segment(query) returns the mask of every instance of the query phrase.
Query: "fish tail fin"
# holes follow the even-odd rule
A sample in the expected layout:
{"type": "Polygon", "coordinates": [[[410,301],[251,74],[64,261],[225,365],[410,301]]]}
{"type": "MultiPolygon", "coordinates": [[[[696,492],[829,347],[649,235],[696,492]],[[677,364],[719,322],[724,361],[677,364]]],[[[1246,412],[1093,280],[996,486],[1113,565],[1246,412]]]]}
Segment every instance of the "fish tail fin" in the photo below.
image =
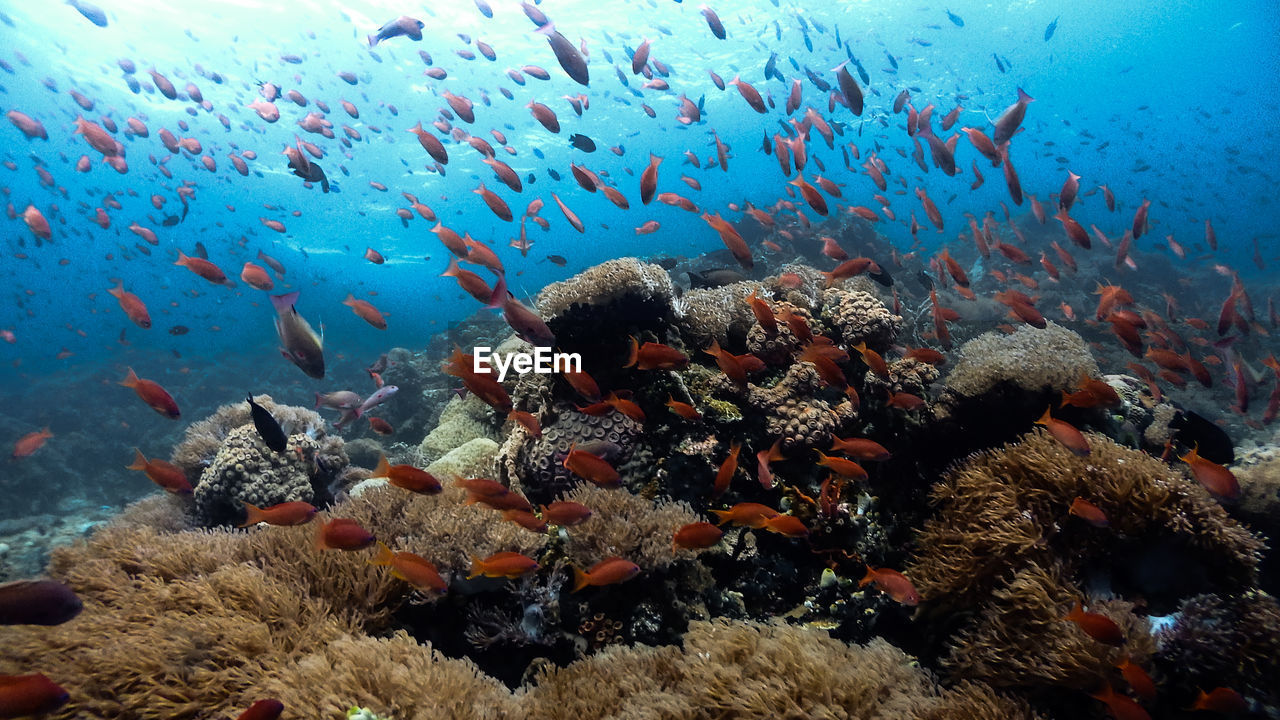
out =
{"type": "Polygon", "coordinates": [[[315,393],[316,400],[313,409],[319,409],[322,403],[322,398],[320,393],[317,390],[315,393]]]}
{"type": "Polygon", "coordinates": [[[379,462],[370,477],[389,477],[391,468],[388,460],[385,454],[380,454],[379,462]]]}
{"type": "Polygon", "coordinates": [[[125,380],[119,383],[120,385],[133,388],[139,384],[139,378],[131,367],[128,370],[128,374],[125,380]]]}
{"type": "Polygon", "coordinates": [[[549,37],[556,32],[555,23],[549,21],[539,27],[533,32],[549,37]]]}
{"type": "Polygon", "coordinates": [[[138,448],[135,448],[135,458],[134,463],[126,467],[126,469],[135,470],[145,470],[147,460],[138,448]]]}
{"type": "Polygon", "coordinates": [[[722,525],[730,519],[731,511],[725,510],[711,510],[712,514],[716,515],[719,520],[718,525],[722,525]]]}
{"type": "Polygon", "coordinates": [[[324,534],[325,524],[317,524],[314,540],[314,548],[318,551],[328,550],[329,546],[325,539],[324,534]]]}
{"type": "Polygon", "coordinates": [[[173,265],[186,265],[190,258],[187,256],[179,249],[178,252],[178,258],[173,265]]]}
{"type": "Polygon", "coordinates": [[[1021,87],[1017,88],[1018,101],[1023,102],[1030,102],[1034,101],[1034,97],[1029,96],[1021,87]]]}
{"type": "Polygon", "coordinates": [[[248,502],[243,502],[246,515],[245,520],[236,527],[243,528],[258,524],[264,521],[264,513],[262,509],[248,502]]]}
{"type": "Polygon", "coordinates": [[[485,309],[495,309],[503,305],[509,293],[505,278],[505,274],[498,274],[498,281],[495,285],[489,299],[485,309]]]}
{"type": "Polygon", "coordinates": [[[368,563],[372,565],[385,566],[390,565],[393,559],[394,554],[386,544],[381,541],[377,541],[377,552],[375,557],[369,559],[368,563]]]}
{"type": "Polygon", "coordinates": [[[590,584],[590,578],[587,573],[577,567],[574,567],[574,586],[572,592],[578,592],[583,588],[590,584]]]}
{"type": "Polygon", "coordinates": [[[1061,391],[1062,397],[1059,406],[1061,408],[1066,406],[1070,403],[1070,399],[1068,394],[1065,390],[1061,391]]]}
{"type": "Polygon", "coordinates": [[[858,585],[860,588],[872,583],[875,579],[875,574],[873,568],[868,565],[866,574],[859,581],[858,585]]]}
{"type": "Polygon", "coordinates": [[[484,568],[482,559],[474,555],[471,555],[471,560],[470,573],[467,577],[467,579],[472,579],[483,574],[484,568]]]}
{"type": "Polygon", "coordinates": [[[378,42],[376,36],[371,34],[366,37],[368,44],[371,48],[376,46],[378,42]]]}

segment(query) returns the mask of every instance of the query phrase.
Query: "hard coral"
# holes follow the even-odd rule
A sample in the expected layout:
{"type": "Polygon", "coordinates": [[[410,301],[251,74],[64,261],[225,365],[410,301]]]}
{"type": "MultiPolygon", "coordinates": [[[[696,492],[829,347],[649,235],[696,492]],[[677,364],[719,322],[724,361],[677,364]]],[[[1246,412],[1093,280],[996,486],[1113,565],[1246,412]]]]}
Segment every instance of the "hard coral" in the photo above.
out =
{"type": "Polygon", "coordinates": [[[828,449],[832,435],[857,417],[857,412],[846,398],[834,401],[822,397],[825,384],[810,363],[799,362],[790,366],[781,380],[771,387],[762,387],[750,384],[746,391],[746,402],[765,419],[769,441],[781,440],[783,452],[790,454],[809,448],[828,449]]]}
{"type": "Polygon", "coordinates": [[[676,529],[701,519],[687,503],[662,500],[652,501],[623,489],[609,490],[592,486],[581,486],[566,495],[564,499],[581,503],[592,509],[592,516],[588,521],[569,530],[565,550],[568,557],[582,567],[588,567],[605,558],[617,555],[633,561],[646,571],[666,567],[678,557],[672,545],[672,537],[676,529]]]}
{"type": "Polygon", "coordinates": [[[500,424],[506,418],[495,418],[493,410],[477,396],[468,394],[465,398],[452,398],[441,411],[438,423],[424,438],[419,445],[419,461],[427,465],[442,457],[450,451],[473,439],[484,438],[497,441],[500,437],[500,424]]]}
{"type": "Polygon", "coordinates": [[[1077,333],[1049,321],[1045,330],[1025,325],[1008,335],[992,332],[985,333],[965,343],[959,350],[959,360],[946,379],[946,385],[964,397],[978,397],[1001,383],[1010,383],[1028,392],[1071,389],[1084,374],[1097,377],[1098,367],[1083,339],[1077,333]]]}
{"type": "MultiPolygon", "coordinates": [[[[263,507],[291,501],[314,502],[318,497],[327,499],[327,485],[335,468],[331,465],[323,473],[318,458],[320,443],[305,434],[292,435],[286,452],[277,452],[268,448],[253,425],[244,425],[229,432],[211,463],[203,472],[194,489],[195,515],[201,524],[208,527],[238,522],[243,516],[243,502],[263,507]]],[[[342,466],[347,465],[344,452],[340,457],[342,466]]]]}
{"type": "Polygon", "coordinates": [[[1160,631],[1156,638],[1159,648],[1156,658],[1157,666],[1178,686],[1193,688],[1231,687],[1273,706],[1280,704],[1280,692],[1274,680],[1280,676],[1280,604],[1270,595],[1255,591],[1236,596],[1200,595],[1184,601],[1172,626],[1160,631]]]}
{"type": "Polygon", "coordinates": [[[858,290],[847,290],[839,288],[828,288],[822,295],[822,309],[821,316],[825,322],[839,332],[839,339],[846,345],[850,347],[864,341],[868,347],[882,352],[892,344],[902,323],[902,317],[893,314],[871,293],[858,290]]]}
{"type": "MultiPolygon", "coordinates": [[[[183,469],[190,481],[194,482],[212,461],[229,433],[236,428],[252,424],[249,406],[242,401],[220,407],[209,417],[191,424],[185,431],[183,440],[175,447],[170,460],[183,469]]],[[[343,441],[339,438],[325,436],[325,420],[314,411],[305,408],[276,404],[268,394],[254,397],[254,402],[268,411],[289,435],[304,434],[315,437],[325,446],[322,454],[338,454],[336,450],[331,451],[330,447],[340,449],[343,441]]]]}
{"type": "Polygon", "coordinates": [[[537,503],[547,503],[584,481],[576,476],[563,466],[563,461],[573,445],[588,445],[602,452],[604,457],[616,467],[630,458],[634,446],[640,435],[642,425],[624,415],[611,411],[601,415],[590,415],[569,409],[560,409],[553,419],[544,422],[541,439],[534,439],[527,436],[516,444],[508,443],[501,461],[509,476],[504,479],[523,491],[530,500],[537,503]]]}
{"type": "Polygon", "coordinates": [[[680,327],[683,337],[690,346],[699,350],[710,347],[713,341],[727,347],[737,339],[744,338],[756,320],[748,304],[742,300],[753,291],[759,291],[762,285],[756,281],[745,281],[714,288],[693,289],[683,294],[679,304],[684,309],[680,327]]]}
{"type": "Polygon", "coordinates": [[[542,315],[550,320],[563,314],[575,305],[608,305],[629,297],[645,301],[655,301],[662,305],[670,306],[674,293],[674,287],[669,275],[661,266],[642,262],[634,258],[619,258],[591,267],[566,280],[549,284],[540,291],[537,300],[537,308],[542,315]]]}

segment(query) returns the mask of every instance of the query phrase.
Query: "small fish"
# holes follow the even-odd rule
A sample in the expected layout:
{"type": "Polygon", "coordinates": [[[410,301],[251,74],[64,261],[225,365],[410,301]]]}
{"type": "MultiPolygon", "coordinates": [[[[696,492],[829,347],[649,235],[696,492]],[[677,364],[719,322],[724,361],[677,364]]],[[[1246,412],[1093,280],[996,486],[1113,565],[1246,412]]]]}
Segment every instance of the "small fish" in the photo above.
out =
{"type": "Polygon", "coordinates": [[[1241,492],[1239,484],[1233,473],[1223,466],[1201,457],[1198,453],[1198,445],[1189,452],[1179,458],[1187,463],[1195,479],[1213,495],[1230,499],[1237,499],[1241,492]]]}
{"type": "Polygon", "coordinates": [[[70,694],[41,673],[20,676],[8,675],[0,675],[0,716],[8,718],[24,717],[51,713],[66,704],[70,698],[70,694]]]}
{"type": "Polygon", "coordinates": [[[728,521],[735,525],[753,528],[760,528],[764,526],[764,521],[780,514],[777,510],[763,504],[750,502],[745,502],[734,505],[727,510],[714,510],[710,511],[719,519],[718,525],[722,525],[728,521]]]}
{"type": "Polygon", "coordinates": [[[673,551],[681,549],[694,550],[711,547],[719,543],[723,536],[724,532],[711,523],[701,521],[682,526],[673,533],[673,551]]]}
{"type": "Polygon", "coordinates": [[[1090,454],[1090,448],[1086,439],[1082,433],[1069,423],[1052,417],[1050,413],[1051,408],[1047,408],[1044,414],[1035,423],[1046,427],[1049,433],[1073,453],[1081,456],[1090,454]]]}
{"type": "Polygon", "coordinates": [[[385,544],[378,542],[378,550],[376,556],[368,561],[373,565],[389,567],[393,576],[407,582],[416,589],[424,592],[443,593],[447,591],[448,585],[439,573],[435,565],[421,556],[406,551],[394,552],[385,544]]]}
{"type": "Polygon", "coordinates": [[[374,536],[367,530],[360,526],[356,520],[347,518],[334,518],[320,526],[317,531],[315,545],[318,550],[332,549],[350,551],[363,549],[373,544],[375,540],[374,536]]]}
{"type": "Polygon", "coordinates": [[[484,559],[473,556],[469,579],[479,576],[514,579],[537,570],[540,566],[535,560],[519,553],[507,551],[496,553],[484,559]]]}
{"type": "Polygon", "coordinates": [[[274,452],[281,453],[286,451],[288,443],[288,437],[270,412],[256,403],[250,394],[245,398],[250,407],[252,419],[256,430],[263,441],[274,452]]]}
{"type": "Polygon", "coordinates": [[[1044,41],[1047,42],[1053,37],[1057,27],[1059,18],[1055,18],[1046,28],[1044,32],[1044,41]]]}
{"type": "Polygon", "coordinates": [[[592,511],[583,504],[572,501],[556,501],[546,505],[540,506],[541,516],[545,522],[563,527],[571,527],[579,525],[588,520],[592,515],[592,511]]]}
{"type": "Polygon", "coordinates": [[[965,27],[964,19],[953,13],[947,8],[945,11],[948,18],[955,26],[960,27],[965,27]]]}
{"type": "Polygon", "coordinates": [[[309,523],[318,510],[309,503],[297,501],[274,504],[265,508],[261,508],[247,502],[243,503],[245,510],[246,518],[238,527],[244,528],[263,523],[278,526],[293,526],[309,523]]]}
{"type": "Polygon", "coordinates": [[[171,419],[180,419],[180,410],[175,400],[164,388],[154,381],[139,378],[130,367],[126,379],[118,384],[131,388],[150,408],[171,419]]]}
{"type": "Polygon", "coordinates": [[[572,592],[577,592],[588,586],[602,586],[622,583],[636,576],[640,571],[639,565],[620,557],[614,556],[602,560],[594,565],[586,572],[574,566],[574,586],[572,592]]]}
{"type": "Polygon", "coordinates": [[[381,26],[376,34],[367,36],[367,40],[370,47],[374,47],[381,41],[396,37],[406,36],[413,40],[422,41],[422,29],[426,26],[423,22],[407,16],[401,16],[381,26]]]}
{"type": "Polygon", "coordinates": [[[913,607],[919,604],[920,596],[909,579],[898,571],[885,568],[875,568],[868,566],[866,575],[859,582],[859,588],[873,583],[883,592],[902,605],[913,607]]]}
{"type": "Polygon", "coordinates": [[[1102,510],[1092,503],[1082,498],[1077,496],[1073,501],[1068,510],[1068,514],[1077,516],[1086,522],[1096,527],[1104,528],[1109,526],[1109,521],[1106,515],[1102,510]]]}
{"type": "Polygon", "coordinates": [[[264,699],[256,701],[242,713],[238,716],[237,720],[277,720],[283,712],[284,706],[282,702],[276,699],[264,699]]]}
{"type": "Polygon", "coordinates": [[[583,450],[577,450],[576,443],[571,446],[562,463],[564,467],[574,474],[595,484],[604,487],[617,487],[621,481],[620,476],[616,469],[605,460],[598,456],[583,450]]]}
{"type": "MultiPolygon", "coordinates": [[[[48,626],[59,625],[72,619],[80,613],[83,607],[82,601],[71,589],[62,583],[52,580],[17,580],[0,584],[0,626],[17,625],[35,625],[48,626]]],[[[9,717],[1,713],[0,717],[9,717]]]]}
{"type": "Polygon", "coordinates": [[[1062,619],[1074,622],[1089,636],[1103,643],[1115,646],[1120,646],[1124,644],[1124,637],[1123,633],[1117,624],[1106,616],[1096,613],[1084,611],[1081,603],[1077,600],[1072,610],[1062,619]]]}
{"type": "Polygon", "coordinates": [[[177,494],[186,494],[191,493],[193,489],[186,477],[185,472],[177,466],[169,462],[158,459],[148,459],[135,447],[135,462],[125,468],[127,469],[141,471],[158,486],[169,492],[177,494]]]}
{"type": "Polygon", "coordinates": [[[283,295],[271,296],[272,305],[277,314],[275,325],[281,344],[281,354],[310,377],[321,380],[324,376],[325,366],[322,347],[323,340],[297,312],[295,307],[300,291],[296,291],[283,295]]]}
{"type": "Polygon", "coordinates": [[[371,474],[370,478],[386,478],[390,484],[415,493],[426,494],[436,494],[442,492],[443,487],[440,481],[431,474],[412,465],[404,464],[391,465],[384,454],[380,454],[379,462],[371,474]]]}
{"type": "Polygon", "coordinates": [[[584,152],[595,152],[597,148],[595,142],[590,138],[584,135],[575,133],[569,137],[570,145],[584,152]]]}
{"type": "Polygon", "coordinates": [[[40,448],[44,444],[47,439],[54,437],[47,426],[38,431],[31,432],[24,435],[15,442],[14,448],[11,454],[11,458],[16,459],[30,456],[40,448]]]}

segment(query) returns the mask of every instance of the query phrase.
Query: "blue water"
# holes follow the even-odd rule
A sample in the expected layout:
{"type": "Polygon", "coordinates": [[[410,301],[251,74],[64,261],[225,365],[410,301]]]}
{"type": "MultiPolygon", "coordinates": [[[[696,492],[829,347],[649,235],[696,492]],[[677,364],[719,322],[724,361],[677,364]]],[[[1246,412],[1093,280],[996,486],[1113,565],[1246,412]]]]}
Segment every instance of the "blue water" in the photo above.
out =
{"type": "MultiPolygon", "coordinates": [[[[760,152],[762,135],[778,132],[789,82],[809,67],[830,83],[847,53],[835,45],[835,28],[870,76],[864,116],[856,118],[805,81],[803,102],[846,126],[840,142],[879,153],[907,185],[888,188],[898,220],[877,229],[902,249],[912,243],[904,222],[912,210],[926,224],[911,188],[924,186],[944,213],[946,233],[920,232],[926,247],[954,240],[968,211],[980,217],[1009,199],[999,170],[980,162],[987,184],[971,193],[973,149],[961,138],[955,177],[917,171],[892,98],[908,86],[918,108],[932,101],[939,121],[963,94],[960,126],[986,127],[1024,89],[1034,98],[1013,152],[1024,190],[1046,201],[1072,170],[1081,175],[1082,195],[1104,182],[1117,194],[1118,213],[1107,215],[1099,197],[1086,197],[1072,215],[1117,237],[1144,196],[1152,200],[1152,230],[1134,249],[1149,252],[1169,233],[1193,249],[1211,217],[1223,247],[1214,258],[1187,262],[1231,264],[1247,279],[1266,279],[1277,261],[1276,122],[1280,92],[1280,13],[1272,2],[951,2],[964,27],[951,23],[941,5],[888,2],[719,2],[728,39],[713,38],[695,3],[549,1],[540,5],[570,40],[588,47],[591,85],[586,89],[569,79],[516,3],[496,2],[489,20],[470,2],[418,4],[372,3],[104,3],[110,25],[97,28],[67,4],[2,2],[0,56],[14,71],[0,74],[0,111],[19,110],[43,122],[50,139],[27,140],[10,122],[0,123],[0,158],[17,166],[0,170],[0,187],[17,212],[34,203],[53,224],[53,241],[38,248],[20,219],[4,222],[1,268],[7,292],[0,319],[17,341],[0,344],[5,443],[47,424],[58,435],[114,429],[127,439],[90,464],[69,459],[63,471],[88,479],[100,462],[127,464],[130,446],[177,432],[117,384],[128,366],[167,385],[191,420],[244,394],[243,385],[304,405],[314,389],[331,390],[366,382],[360,368],[394,345],[416,348],[478,308],[443,272],[449,256],[420,217],[401,225],[402,191],[415,194],[450,227],[490,244],[505,262],[512,290],[524,300],[545,284],[612,257],[665,253],[693,256],[723,248],[714,232],[692,212],[639,201],[639,176],[651,153],[664,157],[658,189],[687,195],[703,210],[739,220],[730,203],[773,204],[787,188],[773,158],[760,152]],[[261,249],[289,269],[276,291],[302,290],[298,310],[323,332],[332,370],[323,383],[305,378],[279,356],[267,298],[238,280],[234,289],[217,287],[172,264],[179,249],[191,256],[197,240],[231,278],[261,249]],[[476,123],[453,124],[489,141],[526,182],[521,195],[504,188],[473,149],[450,141],[446,176],[427,171],[430,159],[407,129],[436,118],[446,90],[475,100],[476,123]],[[97,102],[88,119],[144,118],[150,138],[116,136],[127,148],[130,172],[117,175],[72,129],[79,108],[69,92],[75,89],[97,102]],[[518,217],[530,199],[543,198],[551,232],[527,224],[534,246],[526,259],[508,245],[520,227],[499,221],[472,190],[482,181],[505,198],[518,217]],[[320,164],[341,191],[325,195],[289,174],[281,151],[297,134],[327,150],[320,164]],[[212,173],[184,154],[169,158],[170,181],[147,158],[168,155],[157,135],[161,127],[199,140],[218,166],[212,173]],[[638,90],[645,78],[630,74],[629,50],[648,37],[654,58],[670,66],[671,91],[638,90]],[[318,99],[328,103],[338,139],[345,123],[364,137],[349,149],[296,126],[318,99]],[[580,162],[617,185],[633,205],[625,212],[574,184],[568,163],[580,162]],[[267,125],[249,109],[263,81],[303,93],[308,107],[277,99],[281,120],[267,125]],[[427,23],[422,42],[396,37],[371,50],[363,38],[405,11],[427,23]],[[211,113],[153,92],[146,70],[155,67],[181,88],[194,81],[212,106],[211,113]],[[738,74],[779,103],[766,116],[752,112],[734,89],[716,90],[708,69],[728,80],[738,74]],[[106,291],[116,277],[149,306],[154,326],[135,328],[106,291]],[[340,305],[350,292],[388,313],[388,330],[378,332],[340,305]],[[675,121],[678,94],[705,99],[703,122],[686,128],[675,121]],[[545,132],[524,107],[531,98],[550,105],[562,123],[560,135],[545,132]],[[196,190],[187,219],[170,229],[157,222],[181,207],[174,189],[185,181],[196,190]],[[135,221],[157,230],[161,244],[144,257],[126,226],[135,221]],[[731,148],[729,172],[707,167],[713,128],[731,148]],[[503,72],[527,64],[545,67],[552,79],[517,86],[503,72]],[[105,231],[90,221],[106,192],[122,202],[105,231]],[[570,229],[549,195],[553,189],[586,223],[585,235],[570,229]],[[255,150],[248,178],[234,173],[227,154],[255,150]],[[491,44],[498,60],[460,58],[477,39],[491,44]],[[143,92],[129,91],[118,58],[133,59],[143,92]],[[573,132],[593,137],[599,149],[591,155],[569,148],[573,132]],[[444,81],[423,77],[422,49],[449,75],[444,81]],[[764,80],[763,67],[772,51],[788,84],[764,80]],[[591,106],[579,119],[561,96],[587,94],[591,106]],[[41,187],[35,163],[52,172],[57,188],[41,187]],[[368,246],[388,257],[381,267],[361,259],[368,246]],[[503,131],[516,155],[505,154],[489,130],[503,131]],[[640,237],[632,230],[651,218],[663,227],[640,237]],[[265,228],[260,216],[285,222],[284,235],[265,228]],[[83,153],[95,161],[88,174],[73,170],[83,153]],[[687,150],[704,159],[700,170],[682,162],[687,150]],[[678,180],[682,172],[702,182],[698,193],[678,180]],[[358,121],[342,111],[342,98],[359,106],[358,121]],[[163,213],[149,204],[154,192],[168,198],[163,213]],[[354,72],[360,81],[351,87],[335,74],[354,72]],[[565,268],[545,260],[549,253],[569,259],[565,268]],[[622,87],[613,67],[622,67],[631,87],[622,87]],[[183,337],[166,332],[177,324],[191,328],[183,337]],[[1000,73],[993,52],[1011,65],[1000,73]]],[[[845,203],[877,207],[867,176],[848,171],[815,133],[808,147],[844,187],[845,203]]],[[[6,471],[31,481],[29,466],[10,465],[6,471]]]]}

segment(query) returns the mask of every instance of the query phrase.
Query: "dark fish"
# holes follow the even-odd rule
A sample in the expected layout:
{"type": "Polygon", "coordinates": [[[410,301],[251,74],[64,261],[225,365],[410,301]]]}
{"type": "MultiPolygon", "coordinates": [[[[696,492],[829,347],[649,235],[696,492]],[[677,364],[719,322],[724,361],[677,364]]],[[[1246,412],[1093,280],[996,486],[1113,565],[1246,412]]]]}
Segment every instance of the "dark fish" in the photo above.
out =
{"type": "Polygon", "coordinates": [[[1056,30],[1059,18],[1055,18],[1046,28],[1044,34],[1044,41],[1049,41],[1053,36],[1056,30]]]}
{"type": "Polygon", "coordinates": [[[772,144],[771,139],[766,132],[763,138],[762,148],[760,149],[767,155],[772,155],[772,144]]]}
{"type": "Polygon", "coordinates": [[[545,159],[544,153],[538,148],[534,148],[533,153],[537,158],[541,159],[545,159]]]}
{"type": "Polygon", "coordinates": [[[1221,465],[1231,465],[1235,462],[1234,445],[1228,434],[1214,423],[1194,412],[1182,408],[1169,424],[1174,431],[1175,438],[1182,444],[1188,447],[1196,447],[1198,456],[1221,465]]]}
{"type": "Polygon", "coordinates": [[[189,328],[185,326],[181,325],[172,326],[168,331],[170,335],[179,336],[187,334],[189,332],[189,328]]]}
{"type": "Polygon", "coordinates": [[[879,266],[879,272],[867,272],[871,279],[885,287],[891,287],[894,285],[894,281],[892,277],[887,271],[883,269],[883,266],[879,266]]]}
{"type": "Polygon", "coordinates": [[[748,278],[738,272],[730,269],[717,269],[695,272],[688,272],[691,288],[713,288],[744,281],[748,278]]]}
{"type": "Polygon", "coordinates": [[[201,241],[197,241],[195,244],[195,252],[197,256],[203,259],[208,259],[208,253],[206,248],[201,241]]]}
{"type": "Polygon", "coordinates": [[[1000,58],[997,54],[993,53],[993,57],[997,65],[998,70],[1002,73],[1006,73],[1006,66],[1002,63],[1000,58]]]}
{"type": "Polygon", "coordinates": [[[965,25],[964,20],[947,9],[946,14],[948,18],[955,26],[960,27],[964,27],[965,25]]]}
{"type": "Polygon", "coordinates": [[[926,291],[934,289],[934,282],[931,276],[923,270],[917,272],[917,280],[926,291]]]}
{"type": "Polygon", "coordinates": [[[95,5],[77,0],[68,0],[67,4],[71,6],[91,22],[99,27],[105,27],[109,24],[104,11],[95,5]]]}
{"type": "Polygon", "coordinates": [[[61,624],[77,616],[82,609],[82,602],[72,590],[62,583],[51,580],[18,580],[0,584],[0,625],[40,625],[49,626],[61,624]]]}
{"type": "Polygon", "coordinates": [[[582,134],[572,134],[569,139],[572,146],[582,151],[590,153],[596,151],[596,145],[592,139],[582,134]]]}
{"type": "Polygon", "coordinates": [[[548,23],[538,28],[536,32],[546,37],[562,69],[575,81],[584,86],[589,85],[589,73],[586,60],[575,45],[555,29],[554,23],[548,23]]]}
{"type": "Polygon", "coordinates": [[[898,69],[898,62],[895,57],[886,50],[885,49],[885,54],[890,64],[895,70],[898,69]]]}
{"type": "Polygon", "coordinates": [[[561,176],[556,170],[548,168],[547,172],[552,178],[557,181],[561,180],[561,176]]]}
{"type": "Polygon", "coordinates": [[[548,255],[546,259],[558,266],[563,267],[567,264],[567,259],[562,256],[558,255],[548,255]]]}
{"type": "Polygon", "coordinates": [[[278,453],[286,452],[288,439],[280,425],[268,411],[254,402],[250,393],[246,399],[250,407],[253,421],[256,429],[265,444],[272,450],[278,453]]]}
{"type": "Polygon", "coordinates": [[[776,65],[778,54],[774,51],[766,63],[764,70],[764,75],[765,81],[775,77],[780,81],[785,81],[785,79],[777,69],[776,65]]]}
{"type": "Polygon", "coordinates": [[[170,215],[165,217],[161,224],[165,227],[172,227],[177,225],[181,220],[180,216],[174,215],[170,215]]]}

